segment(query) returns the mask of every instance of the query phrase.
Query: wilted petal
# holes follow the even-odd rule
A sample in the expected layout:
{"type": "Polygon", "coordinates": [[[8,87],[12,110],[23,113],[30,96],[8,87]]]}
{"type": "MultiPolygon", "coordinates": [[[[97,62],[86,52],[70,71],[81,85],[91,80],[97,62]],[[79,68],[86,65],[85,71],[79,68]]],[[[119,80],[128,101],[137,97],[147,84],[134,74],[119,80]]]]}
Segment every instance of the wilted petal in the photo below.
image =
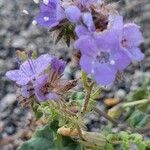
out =
{"type": "Polygon", "coordinates": [[[106,64],[99,64],[99,65],[95,67],[94,72],[94,78],[98,84],[105,86],[112,84],[116,77],[117,69],[116,70],[115,66],[113,66],[106,64]]]}
{"type": "Polygon", "coordinates": [[[81,15],[80,9],[76,6],[69,6],[69,7],[65,9],[65,11],[67,18],[70,22],[76,23],[80,21],[81,15]]]}
{"type": "Polygon", "coordinates": [[[128,48],[137,47],[143,42],[143,37],[141,32],[140,31],[140,27],[133,23],[128,24],[124,25],[123,32],[123,39],[127,40],[127,46],[128,48]]]}

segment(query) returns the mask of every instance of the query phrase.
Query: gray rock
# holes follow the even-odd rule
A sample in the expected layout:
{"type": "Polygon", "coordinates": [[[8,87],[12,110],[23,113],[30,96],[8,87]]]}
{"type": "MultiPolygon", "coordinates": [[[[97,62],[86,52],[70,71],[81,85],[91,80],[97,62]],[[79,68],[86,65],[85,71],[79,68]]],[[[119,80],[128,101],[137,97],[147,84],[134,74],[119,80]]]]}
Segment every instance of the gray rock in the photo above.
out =
{"type": "Polygon", "coordinates": [[[126,93],[126,91],[122,89],[120,89],[116,91],[115,96],[115,97],[120,99],[121,100],[125,99],[126,93]]]}
{"type": "Polygon", "coordinates": [[[7,94],[0,102],[0,112],[4,111],[8,106],[12,105],[12,102],[13,104],[16,100],[16,95],[14,94],[7,94]]]}

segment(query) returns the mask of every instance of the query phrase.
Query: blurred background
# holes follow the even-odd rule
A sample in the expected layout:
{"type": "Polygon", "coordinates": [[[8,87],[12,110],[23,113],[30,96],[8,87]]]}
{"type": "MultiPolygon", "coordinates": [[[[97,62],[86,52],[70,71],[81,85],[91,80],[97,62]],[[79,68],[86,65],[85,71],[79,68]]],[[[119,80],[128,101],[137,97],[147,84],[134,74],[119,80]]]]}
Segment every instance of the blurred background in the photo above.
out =
{"type": "MultiPolygon", "coordinates": [[[[38,5],[33,2],[33,0],[0,0],[0,150],[15,150],[18,144],[20,144],[23,140],[27,139],[31,136],[32,132],[32,127],[36,126],[32,120],[32,116],[31,112],[27,109],[23,109],[17,102],[15,93],[16,89],[13,83],[8,80],[5,76],[6,71],[16,68],[17,66],[15,62],[15,50],[35,50],[39,53],[49,52],[58,56],[68,61],[67,67],[65,71],[65,75],[69,80],[79,75],[79,71],[71,61],[71,50],[69,50],[64,43],[60,43],[56,46],[53,41],[53,39],[48,30],[32,25],[32,21],[34,17],[39,11],[38,5]],[[22,12],[26,12],[22,10],[27,10],[28,14],[22,12]]],[[[101,99],[108,98],[116,97],[123,98],[132,90],[136,89],[141,83],[140,82],[144,74],[145,75],[150,76],[150,0],[110,0],[113,4],[120,12],[124,17],[126,22],[134,22],[141,26],[141,29],[144,35],[145,41],[143,45],[141,46],[142,50],[145,54],[145,59],[140,63],[136,63],[129,66],[124,75],[124,79],[109,89],[103,92],[101,99]]],[[[88,121],[87,121],[89,125],[91,130],[96,131],[98,127],[106,121],[100,120],[94,116],[91,115],[88,121]]]]}

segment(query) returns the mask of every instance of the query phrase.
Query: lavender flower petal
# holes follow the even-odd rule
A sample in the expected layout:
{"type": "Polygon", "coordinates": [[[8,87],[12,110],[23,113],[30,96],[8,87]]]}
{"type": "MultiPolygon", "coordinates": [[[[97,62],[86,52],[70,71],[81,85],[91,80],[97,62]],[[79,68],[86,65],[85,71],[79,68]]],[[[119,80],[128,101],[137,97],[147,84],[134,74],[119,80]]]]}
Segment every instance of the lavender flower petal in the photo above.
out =
{"type": "Polygon", "coordinates": [[[48,54],[44,54],[39,57],[34,61],[34,66],[37,74],[38,73],[39,74],[43,72],[50,64],[53,58],[53,57],[48,54]]]}
{"type": "Polygon", "coordinates": [[[66,15],[68,20],[73,23],[76,23],[80,21],[81,15],[80,9],[76,6],[72,6],[74,5],[67,7],[65,10],[66,15]]]}
{"type": "Polygon", "coordinates": [[[17,84],[21,85],[25,85],[30,81],[31,81],[35,78],[41,73],[49,66],[52,59],[52,57],[50,55],[47,54],[43,55],[42,55],[38,58],[34,60],[30,59],[29,59],[22,64],[18,70],[7,71],[6,76],[10,79],[14,81],[16,81],[17,84]]]}
{"type": "Polygon", "coordinates": [[[32,95],[30,90],[29,89],[29,85],[24,85],[26,86],[22,86],[21,89],[21,94],[24,98],[28,98],[32,95]]]}
{"type": "Polygon", "coordinates": [[[37,19],[35,19],[39,25],[50,28],[57,26],[59,23],[56,19],[56,18],[53,17],[53,19],[49,13],[45,12],[46,13],[42,13],[37,17],[35,18],[37,19]]]}
{"type": "Polygon", "coordinates": [[[122,16],[118,15],[112,15],[110,16],[109,17],[109,21],[107,30],[102,31],[104,32],[99,33],[95,33],[95,35],[96,39],[95,37],[98,46],[102,48],[100,49],[116,49],[116,47],[118,48],[120,44],[120,40],[122,36],[123,20],[122,16]]]}
{"type": "Polygon", "coordinates": [[[29,82],[30,78],[23,73],[22,71],[18,70],[10,70],[12,71],[8,71],[6,74],[6,75],[9,79],[14,81],[18,84],[21,85],[25,85],[29,82]]]}
{"type": "Polygon", "coordinates": [[[38,24],[45,27],[51,28],[58,25],[61,20],[65,18],[64,12],[60,5],[60,0],[50,0],[46,1],[46,0],[42,2],[41,1],[40,8],[40,12],[39,14],[35,19],[38,24]]]}
{"type": "Polygon", "coordinates": [[[82,18],[84,23],[87,27],[89,30],[90,31],[95,31],[95,27],[92,16],[90,12],[87,12],[82,14],[82,18]]]}
{"type": "Polygon", "coordinates": [[[42,75],[44,76],[40,76],[36,81],[34,85],[35,93],[35,95],[37,99],[39,102],[47,100],[47,99],[46,95],[49,93],[44,94],[46,93],[43,93],[42,89],[45,84],[47,83],[48,79],[48,75],[42,75]]]}
{"type": "Polygon", "coordinates": [[[144,55],[139,48],[130,48],[132,49],[128,49],[129,53],[130,53],[130,57],[132,61],[142,61],[143,60],[145,56],[144,55]]]}
{"type": "Polygon", "coordinates": [[[94,78],[98,84],[105,86],[109,85],[110,84],[114,81],[116,77],[117,69],[116,70],[115,66],[104,64],[103,65],[99,64],[100,65],[96,66],[93,73],[94,73],[94,78]]]}
{"type": "Polygon", "coordinates": [[[82,25],[77,25],[75,28],[75,33],[76,33],[78,37],[83,36],[91,35],[90,34],[89,30],[84,26],[82,25]]]}
{"type": "Polygon", "coordinates": [[[76,41],[74,47],[75,45],[75,48],[80,50],[82,54],[84,54],[88,55],[92,57],[94,54],[95,56],[98,50],[97,47],[95,43],[95,40],[90,36],[83,36],[81,37],[76,41]]]}
{"type": "Polygon", "coordinates": [[[87,55],[82,55],[82,56],[80,60],[80,65],[81,67],[86,73],[91,74],[92,72],[92,68],[93,68],[92,64],[93,58],[87,55]]]}
{"type": "Polygon", "coordinates": [[[41,102],[48,100],[58,100],[59,98],[59,97],[56,93],[50,92],[48,91],[47,87],[44,86],[47,84],[48,80],[48,75],[45,74],[45,75],[40,76],[36,81],[34,85],[35,93],[35,95],[38,101],[41,102]]]}
{"type": "Polygon", "coordinates": [[[56,71],[60,74],[62,74],[65,68],[66,64],[66,62],[62,60],[60,60],[55,57],[54,57],[51,62],[51,68],[55,71],[56,71]]]}
{"type": "Polygon", "coordinates": [[[124,38],[127,42],[127,47],[129,48],[138,47],[143,41],[143,37],[141,32],[140,31],[140,27],[133,23],[128,24],[124,25],[123,30],[123,40],[124,38]]]}
{"type": "Polygon", "coordinates": [[[117,51],[112,51],[111,57],[112,55],[112,61],[113,59],[118,70],[122,71],[123,70],[131,63],[131,60],[127,52],[124,50],[120,48],[121,49],[115,50],[117,51]]]}

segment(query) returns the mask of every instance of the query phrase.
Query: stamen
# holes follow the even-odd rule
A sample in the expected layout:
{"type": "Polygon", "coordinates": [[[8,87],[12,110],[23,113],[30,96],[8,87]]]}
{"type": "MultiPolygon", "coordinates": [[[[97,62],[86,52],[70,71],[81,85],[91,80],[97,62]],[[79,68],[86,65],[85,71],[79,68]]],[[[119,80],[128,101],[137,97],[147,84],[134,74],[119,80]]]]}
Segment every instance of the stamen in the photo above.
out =
{"type": "Polygon", "coordinates": [[[44,19],[44,21],[49,21],[49,17],[45,16],[44,19]]]}
{"type": "Polygon", "coordinates": [[[102,64],[104,63],[108,63],[109,61],[109,56],[110,58],[109,53],[105,52],[99,52],[96,58],[97,61],[102,64]]]}
{"type": "Polygon", "coordinates": [[[43,0],[43,2],[46,6],[47,4],[48,6],[49,0],[43,0]]]}
{"type": "Polygon", "coordinates": [[[123,47],[128,47],[128,43],[127,39],[123,38],[121,42],[121,43],[123,47]]]}
{"type": "Polygon", "coordinates": [[[95,61],[92,61],[92,65],[96,64],[95,63],[95,61]]]}
{"type": "Polygon", "coordinates": [[[95,72],[93,68],[91,72],[93,75],[95,72]]]}
{"type": "Polygon", "coordinates": [[[112,59],[110,62],[111,65],[114,65],[115,63],[114,59],[113,61],[112,59]]]}

